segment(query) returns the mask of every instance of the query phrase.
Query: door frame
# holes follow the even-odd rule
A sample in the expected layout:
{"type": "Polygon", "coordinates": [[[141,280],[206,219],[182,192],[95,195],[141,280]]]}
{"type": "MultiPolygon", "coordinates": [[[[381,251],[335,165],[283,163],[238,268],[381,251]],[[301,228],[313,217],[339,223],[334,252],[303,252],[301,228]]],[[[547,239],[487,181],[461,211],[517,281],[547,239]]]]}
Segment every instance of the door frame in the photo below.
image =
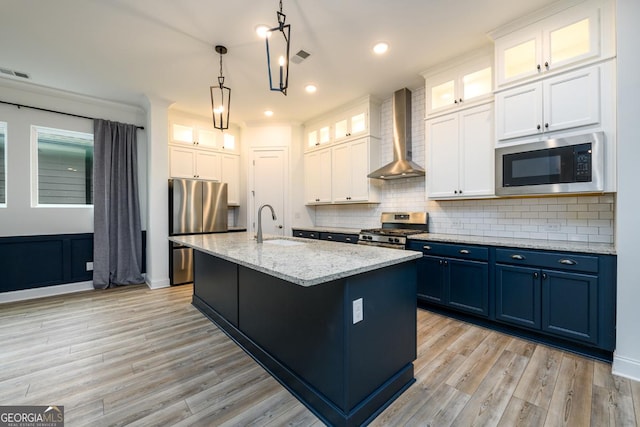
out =
{"type": "MultiPolygon", "coordinates": [[[[249,162],[247,176],[247,231],[254,234],[257,230],[256,218],[258,206],[255,206],[254,187],[254,179],[255,169],[254,169],[256,154],[262,152],[282,152],[284,161],[284,169],[283,173],[284,177],[283,189],[284,211],[282,214],[283,218],[283,235],[288,236],[287,230],[291,230],[290,219],[290,165],[289,148],[286,146],[267,146],[263,147],[250,147],[249,152],[249,162]]],[[[281,213],[275,212],[279,215],[281,213]]]]}

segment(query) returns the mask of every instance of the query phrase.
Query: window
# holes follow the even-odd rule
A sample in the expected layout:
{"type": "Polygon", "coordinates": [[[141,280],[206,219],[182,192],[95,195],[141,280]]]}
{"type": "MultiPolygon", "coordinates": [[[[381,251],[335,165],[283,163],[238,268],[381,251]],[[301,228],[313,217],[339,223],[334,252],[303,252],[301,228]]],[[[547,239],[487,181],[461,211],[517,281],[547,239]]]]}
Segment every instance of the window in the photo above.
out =
{"type": "Polygon", "coordinates": [[[0,205],[6,205],[6,141],[6,134],[7,124],[3,122],[0,122],[0,205]]]}
{"type": "Polygon", "coordinates": [[[93,201],[93,134],[32,126],[32,144],[37,148],[37,156],[34,156],[34,168],[37,172],[37,186],[34,193],[35,205],[92,205],[93,201]]]}

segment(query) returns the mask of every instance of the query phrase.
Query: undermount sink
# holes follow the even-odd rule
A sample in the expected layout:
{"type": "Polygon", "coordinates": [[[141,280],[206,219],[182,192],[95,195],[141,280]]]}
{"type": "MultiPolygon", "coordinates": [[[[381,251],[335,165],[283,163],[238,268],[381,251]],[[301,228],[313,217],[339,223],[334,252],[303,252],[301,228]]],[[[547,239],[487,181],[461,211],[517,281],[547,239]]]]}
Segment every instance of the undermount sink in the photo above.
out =
{"type": "Polygon", "coordinates": [[[266,244],[270,244],[284,246],[292,246],[303,245],[306,243],[292,240],[284,239],[270,239],[268,240],[264,240],[263,243],[266,244]]]}

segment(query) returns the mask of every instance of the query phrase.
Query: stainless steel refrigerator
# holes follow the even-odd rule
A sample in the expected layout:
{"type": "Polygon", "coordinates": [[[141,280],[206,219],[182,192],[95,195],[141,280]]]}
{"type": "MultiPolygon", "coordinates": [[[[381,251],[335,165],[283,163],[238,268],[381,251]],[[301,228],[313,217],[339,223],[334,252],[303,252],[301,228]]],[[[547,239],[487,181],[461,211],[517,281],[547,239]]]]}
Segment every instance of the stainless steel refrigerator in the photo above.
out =
{"type": "MultiPolygon", "coordinates": [[[[184,179],[169,179],[169,236],[224,232],[228,230],[228,217],[227,184],[211,181],[184,179]]],[[[171,285],[185,284],[193,282],[193,250],[170,241],[170,257],[169,264],[171,285]]]]}

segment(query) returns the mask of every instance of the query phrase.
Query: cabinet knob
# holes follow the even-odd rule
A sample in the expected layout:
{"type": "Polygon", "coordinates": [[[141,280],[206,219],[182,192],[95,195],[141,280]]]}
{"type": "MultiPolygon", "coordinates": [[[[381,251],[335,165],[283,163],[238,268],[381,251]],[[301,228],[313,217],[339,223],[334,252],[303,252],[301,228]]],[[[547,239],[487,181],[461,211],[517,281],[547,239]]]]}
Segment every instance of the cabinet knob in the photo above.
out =
{"type": "Polygon", "coordinates": [[[462,190],[458,190],[459,194],[462,194],[464,192],[462,190]]]}
{"type": "Polygon", "coordinates": [[[457,104],[458,102],[457,98],[455,101],[454,99],[454,104],[457,104]]]}
{"type": "Polygon", "coordinates": [[[539,64],[537,64],[537,67],[536,67],[539,72],[541,69],[541,65],[539,64]]]}
{"type": "Polygon", "coordinates": [[[549,128],[549,124],[547,123],[545,123],[545,128],[548,129],[549,128]]]}
{"type": "Polygon", "coordinates": [[[537,130],[540,130],[541,129],[541,125],[539,123],[537,126],[537,130]]]}
{"type": "Polygon", "coordinates": [[[443,265],[444,264],[443,260],[439,260],[439,265],[443,265]]]}
{"type": "Polygon", "coordinates": [[[534,272],[533,275],[533,276],[536,280],[539,276],[539,273],[538,272],[534,272]]]}
{"type": "Polygon", "coordinates": [[[448,265],[448,261],[444,260],[443,264],[446,265],[448,265]]]}
{"type": "Polygon", "coordinates": [[[461,99],[460,97],[459,102],[462,103],[463,101],[462,97],[461,99]]]}
{"type": "Polygon", "coordinates": [[[549,69],[549,63],[548,62],[544,62],[546,63],[544,64],[546,69],[549,69]]]}
{"type": "Polygon", "coordinates": [[[454,194],[458,194],[458,191],[456,190],[454,190],[454,194]]]}
{"type": "Polygon", "coordinates": [[[542,279],[545,280],[547,279],[547,275],[546,273],[542,273],[542,279]]]}

